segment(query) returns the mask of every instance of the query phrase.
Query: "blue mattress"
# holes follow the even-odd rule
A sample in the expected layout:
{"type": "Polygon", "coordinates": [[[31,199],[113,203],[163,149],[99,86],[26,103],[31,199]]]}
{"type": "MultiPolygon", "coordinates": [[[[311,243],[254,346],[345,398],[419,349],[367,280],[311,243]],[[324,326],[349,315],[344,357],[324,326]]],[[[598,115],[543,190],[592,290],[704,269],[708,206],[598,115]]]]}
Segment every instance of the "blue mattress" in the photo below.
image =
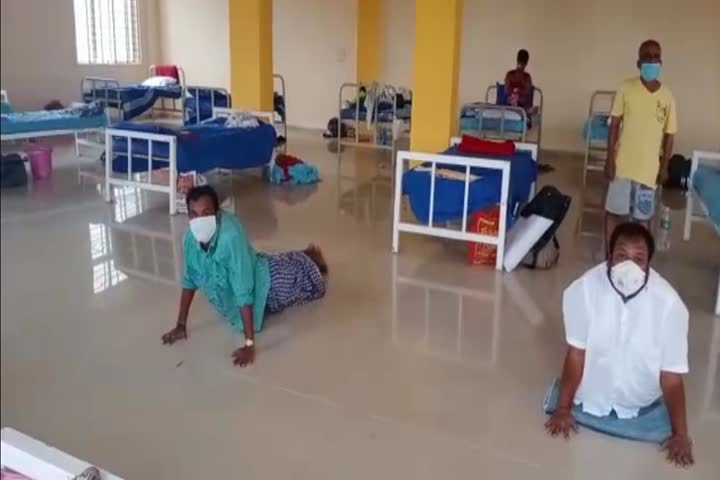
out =
{"type": "Polygon", "coordinates": [[[706,165],[699,165],[692,179],[692,184],[694,189],[705,205],[708,211],[709,217],[716,227],[720,230],[720,167],[714,167],[706,165]]]}
{"type": "Polygon", "coordinates": [[[589,135],[589,140],[598,142],[607,141],[609,134],[609,127],[608,122],[609,118],[609,114],[596,114],[586,121],[583,132],[583,136],[587,140],[589,135]]]}
{"type": "Polygon", "coordinates": [[[224,108],[230,107],[231,103],[230,95],[222,90],[214,89],[196,88],[188,87],[189,96],[185,98],[184,104],[186,115],[185,125],[192,125],[212,118],[213,108],[217,107],[224,108]],[[198,113],[198,106],[199,108],[199,116],[198,113]]]}
{"type": "MultiPolygon", "coordinates": [[[[228,128],[220,123],[207,123],[182,127],[173,127],[127,122],[121,122],[114,127],[125,130],[176,136],[177,141],[177,164],[179,172],[197,171],[203,172],[217,168],[238,170],[239,169],[259,167],[270,162],[276,142],[276,133],[272,125],[262,123],[257,128],[228,128]]],[[[113,141],[113,161],[112,168],[114,172],[128,172],[127,149],[127,139],[117,137],[113,141]]],[[[142,140],[132,140],[132,171],[137,172],[147,171],[148,160],[144,158],[136,158],[135,155],[147,155],[149,142],[142,140]]],[[[153,169],[166,168],[169,162],[161,160],[168,158],[168,143],[153,141],[153,169]]]]}
{"type": "MultiPolygon", "coordinates": [[[[533,184],[537,177],[536,164],[529,152],[519,151],[511,157],[502,157],[486,155],[472,155],[461,153],[455,146],[443,152],[444,154],[471,157],[479,157],[506,160],[511,163],[510,176],[507,226],[511,226],[513,218],[512,214],[519,203],[527,201],[533,184]]],[[[468,198],[468,217],[473,213],[495,205],[500,202],[502,174],[499,170],[473,167],[470,173],[482,177],[470,183],[468,198]]],[[[463,214],[464,181],[437,177],[435,181],[435,191],[433,221],[440,222],[461,219],[463,214]]],[[[402,183],[403,193],[408,195],[411,207],[419,222],[426,224],[429,220],[430,172],[413,169],[404,174],[402,183]]],[[[465,173],[465,167],[438,164],[438,168],[447,168],[465,173]]]]}
{"type": "Polygon", "coordinates": [[[63,110],[19,112],[2,114],[0,121],[0,131],[3,135],[58,130],[79,130],[105,127],[107,123],[107,118],[104,112],[96,110],[62,109],[63,110]]]}
{"type": "Polygon", "coordinates": [[[153,87],[141,85],[132,85],[112,88],[99,88],[92,91],[83,93],[83,101],[107,101],[108,106],[121,109],[123,113],[122,119],[129,120],[138,117],[152,108],[156,101],[163,98],[172,99],[181,99],[183,91],[182,86],[176,85],[161,87],[153,87]],[[104,100],[107,96],[108,100],[104,100]]]}

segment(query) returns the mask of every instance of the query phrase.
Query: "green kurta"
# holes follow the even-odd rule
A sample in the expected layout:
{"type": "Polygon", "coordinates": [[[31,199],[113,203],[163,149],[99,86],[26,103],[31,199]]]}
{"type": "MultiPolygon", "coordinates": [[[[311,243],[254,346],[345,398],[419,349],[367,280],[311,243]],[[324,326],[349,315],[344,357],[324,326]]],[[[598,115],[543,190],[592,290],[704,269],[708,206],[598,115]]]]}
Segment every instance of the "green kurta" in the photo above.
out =
{"type": "Polygon", "coordinates": [[[249,241],[244,228],[237,218],[228,212],[222,211],[219,217],[217,230],[206,252],[188,229],[183,240],[184,261],[185,265],[182,287],[195,290],[200,289],[219,314],[238,332],[244,331],[240,307],[249,305],[253,306],[255,332],[262,330],[267,298],[270,286],[270,275],[267,259],[256,253],[249,241]]]}

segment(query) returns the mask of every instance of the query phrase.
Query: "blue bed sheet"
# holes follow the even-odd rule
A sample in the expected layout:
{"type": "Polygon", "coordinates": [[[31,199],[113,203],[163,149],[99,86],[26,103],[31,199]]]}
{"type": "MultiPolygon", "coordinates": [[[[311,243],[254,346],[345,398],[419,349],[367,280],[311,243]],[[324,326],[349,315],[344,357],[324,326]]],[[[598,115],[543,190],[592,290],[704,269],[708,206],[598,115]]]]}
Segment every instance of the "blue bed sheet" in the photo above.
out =
{"type": "Polygon", "coordinates": [[[583,132],[583,136],[587,140],[589,135],[590,140],[598,142],[607,141],[609,134],[609,127],[608,122],[609,118],[609,114],[596,114],[586,121],[583,132]]]}
{"type": "Polygon", "coordinates": [[[718,230],[720,230],[720,167],[714,167],[706,165],[699,165],[692,179],[692,184],[694,189],[702,200],[706,207],[711,220],[718,230]]]}
{"type": "Polygon", "coordinates": [[[174,85],[162,87],[153,87],[141,85],[131,85],[111,88],[100,88],[96,89],[91,92],[83,92],[83,101],[106,101],[105,98],[108,98],[107,102],[110,107],[119,108],[123,111],[122,119],[129,120],[138,117],[152,108],[156,101],[163,98],[172,99],[181,99],[183,91],[182,87],[178,85],[174,85]]]}
{"type": "Polygon", "coordinates": [[[99,128],[107,126],[107,117],[103,111],[81,111],[77,109],[61,109],[63,110],[18,112],[2,114],[0,121],[0,130],[3,135],[58,130],[77,130],[99,128]]]}
{"type": "Polygon", "coordinates": [[[215,89],[193,88],[189,87],[188,91],[190,95],[185,98],[184,104],[186,115],[185,125],[192,125],[212,118],[213,112],[213,108],[217,107],[222,108],[228,108],[231,104],[231,99],[229,94],[222,90],[215,89]]]}
{"type": "MultiPolygon", "coordinates": [[[[177,145],[177,166],[180,173],[194,170],[202,172],[218,168],[238,170],[239,169],[259,167],[270,162],[276,142],[276,133],[272,125],[262,123],[257,128],[229,128],[220,123],[208,123],[182,127],[173,127],[127,122],[121,122],[114,127],[119,129],[176,136],[177,145]]],[[[127,152],[128,148],[126,139],[116,137],[113,141],[113,161],[112,168],[114,172],[128,172],[127,152]]],[[[148,170],[148,159],[135,157],[148,154],[148,142],[142,140],[132,140],[132,172],[142,172],[148,170]]],[[[153,141],[153,158],[168,159],[168,143],[153,141]]],[[[153,169],[166,168],[169,162],[161,160],[153,160],[153,169]]]]}
{"type": "MultiPolygon", "coordinates": [[[[519,150],[511,157],[503,157],[484,155],[472,155],[461,153],[455,146],[443,152],[444,154],[471,157],[479,157],[506,160],[511,163],[509,189],[508,214],[508,227],[512,224],[514,212],[518,204],[527,201],[533,184],[537,177],[536,164],[529,152],[519,150]]],[[[464,181],[437,177],[435,183],[435,190],[433,222],[441,222],[462,219],[463,211],[464,181]]],[[[477,211],[499,204],[501,192],[501,171],[475,167],[470,172],[481,177],[470,183],[468,198],[468,216],[477,211]]],[[[429,172],[412,169],[404,174],[402,184],[403,193],[409,196],[410,204],[415,215],[421,223],[427,224],[429,218],[430,176],[429,172]]],[[[466,168],[439,164],[437,168],[446,168],[464,172],[466,168]]]]}

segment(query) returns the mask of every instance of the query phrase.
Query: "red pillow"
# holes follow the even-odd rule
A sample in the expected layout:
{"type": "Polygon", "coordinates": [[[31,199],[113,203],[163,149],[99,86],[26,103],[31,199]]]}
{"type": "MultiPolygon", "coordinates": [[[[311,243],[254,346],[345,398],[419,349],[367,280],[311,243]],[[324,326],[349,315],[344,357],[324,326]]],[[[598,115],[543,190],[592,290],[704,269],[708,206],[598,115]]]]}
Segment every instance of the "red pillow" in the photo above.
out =
{"type": "Polygon", "coordinates": [[[498,141],[482,139],[468,135],[463,135],[460,143],[458,147],[458,150],[463,153],[474,154],[485,154],[507,156],[512,156],[516,151],[515,145],[513,141],[509,140],[498,141]]]}
{"type": "Polygon", "coordinates": [[[156,76],[161,76],[170,77],[176,79],[179,84],[180,79],[178,67],[175,65],[156,65],[154,70],[156,76]]]}

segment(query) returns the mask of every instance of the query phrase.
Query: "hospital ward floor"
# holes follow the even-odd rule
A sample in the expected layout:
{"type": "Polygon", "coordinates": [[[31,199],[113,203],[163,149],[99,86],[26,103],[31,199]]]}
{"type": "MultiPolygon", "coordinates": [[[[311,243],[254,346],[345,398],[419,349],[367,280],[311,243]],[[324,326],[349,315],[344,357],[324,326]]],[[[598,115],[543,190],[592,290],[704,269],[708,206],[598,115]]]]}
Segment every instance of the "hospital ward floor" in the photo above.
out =
{"type": "Polygon", "coordinates": [[[545,156],[557,170],[540,178],[573,196],[572,208],[560,229],[561,259],[556,269],[499,274],[488,268],[466,266],[464,245],[433,239],[402,235],[399,255],[391,254],[391,184],[389,155],[368,149],[346,149],[339,158],[314,134],[290,132],[289,152],[319,166],[323,182],[310,188],[272,188],[251,173],[218,180],[226,205],[244,221],[257,249],[272,251],[305,247],[311,241],[321,245],[330,266],[328,293],[321,301],[269,318],[259,337],[256,364],[247,370],[232,366],[231,352],[240,342],[212,312],[204,299],[195,302],[189,319],[189,341],[167,348],[159,339],[176,321],[181,266],[180,237],[187,225],[185,216],[167,216],[167,196],[143,194],[131,189],[117,190],[115,204],[104,204],[92,182],[79,187],[71,145],[58,146],[54,178],[24,191],[2,192],[1,375],[2,427],[10,426],[128,479],[428,479],[451,478],[500,479],[718,479],[720,474],[720,318],[712,314],[720,266],[720,241],[710,227],[696,226],[690,243],[681,241],[682,199],[674,199],[672,249],[658,257],[654,266],[676,287],[691,311],[689,344],[690,372],[686,380],[690,432],[695,441],[696,466],[684,472],[666,464],[656,446],[616,440],[584,430],[570,441],[551,439],[544,433],[541,406],[545,391],[560,370],[565,348],[560,304],[564,287],[598,260],[599,239],[577,233],[600,228],[594,213],[581,214],[592,193],[582,195],[580,159],[545,156]]]}

